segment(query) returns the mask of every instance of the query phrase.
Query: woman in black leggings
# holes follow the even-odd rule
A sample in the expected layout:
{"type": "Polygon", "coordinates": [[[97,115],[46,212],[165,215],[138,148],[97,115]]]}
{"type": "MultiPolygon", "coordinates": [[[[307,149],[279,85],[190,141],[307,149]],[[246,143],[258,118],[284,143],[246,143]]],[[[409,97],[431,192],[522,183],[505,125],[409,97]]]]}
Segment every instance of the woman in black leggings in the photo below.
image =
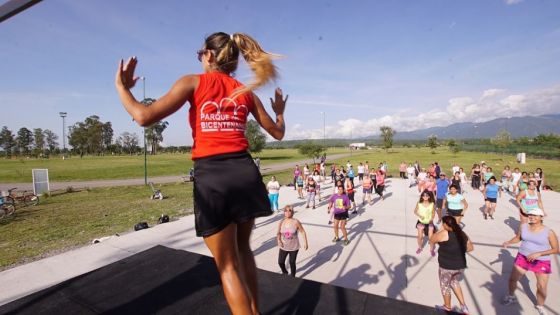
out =
{"type": "Polygon", "coordinates": [[[291,276],[295,276],[296,270],[296,260],[300,245],[298,236],[298,232],[303,235],[304,243],[303,249],[308,250],[308,244],[305,231],[299,220],[293,218],[293,208],[291,205],[287,205],[284,209],[284,219],[279,223],[277,235],[277,240],[279,248],[279,253],[278,262],[283,274],[288,274],[285,263],[287,256],[289,255],[290,272],[291,276]]]}

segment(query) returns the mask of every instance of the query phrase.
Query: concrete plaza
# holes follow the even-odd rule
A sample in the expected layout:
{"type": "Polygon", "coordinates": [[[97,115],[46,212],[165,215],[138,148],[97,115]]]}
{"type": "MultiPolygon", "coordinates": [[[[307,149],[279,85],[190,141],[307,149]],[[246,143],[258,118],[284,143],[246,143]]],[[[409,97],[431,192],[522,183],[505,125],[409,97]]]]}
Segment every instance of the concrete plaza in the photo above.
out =
{"type": "MultiPolygon", "coordinates": [[[[357,190],[358,214],[352,215],[347,225],[351,242],[348,246],[331,242],[333,235],[332,225],[328,224],[326,198],[319,202],[316,209],[306,209],[304,200],[298,199],[293,187],[282,187],[280,193],[280,207],[290,203],[295,206],[295,217],[301,221],[308,235],[309,249],[299,251],[296,276],[402,300],[431,306],[442,303],[437,274],[437,257],[431,257],[427,245],[421,254],[417,254],[414,206],[418,199],[417,187],[409,188],[408,180],[388,179],[385,200],[381,201],[376,196],[374,205],[361,206],[362,193],[359,185],[357,190]]],[[[471,314],[537,314],[534,307],[536,282],[532,273],[523,279],[516,294],[519,300],[518,304],[503,307],[499,302],[506,291],[508,278],[518,246],[503,250],[501,244],[512,237],[518,226],[518,211],[512,197],[506,193],[499,199],[495,220],[483,220],[481,210],[484,202],[481,193],[468,188],[465,195],[469,204],[469,209],[464,219],[465,231],[474,242],[475,250],[467,256],[468,268],[461,283],[471,314]]],[[[156,226],[149,229],[109,238],[101,242],[0,272],[0,305],[4,304],[57,283],[104,266],[159,244],[173,248],[210,255],[202,240],[194,235],[194,216],[188,216],[176,221],[156,226]]],[[[270,271],[279,272],[277,261],[276,231],[283,214],[276,214],[269,217],[258,219],[252,238],[252,244],[258,267],[270,271]]],[[[553,269],[548,286],[547,310],[551,314],[560,314],[560,278],[558,254],[552,260],[553,269]]],[[[541,195],[548,215],[544,223],[556,231],[560,232],[559,193],[547,191],[541,195]]],[[[333,190],[332,183],[322,184],[322,194],[329,197],[333,190]]]]}

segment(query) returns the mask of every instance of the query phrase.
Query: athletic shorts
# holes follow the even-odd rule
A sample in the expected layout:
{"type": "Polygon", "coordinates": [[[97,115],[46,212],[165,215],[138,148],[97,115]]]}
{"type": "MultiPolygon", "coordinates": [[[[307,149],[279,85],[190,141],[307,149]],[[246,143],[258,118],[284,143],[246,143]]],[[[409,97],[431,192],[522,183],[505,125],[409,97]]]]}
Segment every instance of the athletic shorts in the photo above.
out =
{"type": "Polygon", "coordinates": [[[220,231],[231,223],[241,224],[247,222],[256,217],[267,216],[272,214],[266,188],[261,175],[251,156],[246,152],[236,152],[201,158],[194,161],[195,178],[193,191],[194,196],[195,227],[197,236],[209,236],[220,231]]]}
{"type": "Polygon", "coordinates": [[[485,198],[485,201],[487,201],[491,203],[497,203],[497,198],[492,198],[489,197],[485,198]]]}
{"type": "Polygon", "coordinates": [[[419,220],[416,223],[415,227],[418,229],[423,230],[424,234],[427,235],[429,231],[431,228],[434,233],[437,229],[433,223],[433,222],[426,224],[421,223],[419,220]]]}
{"type": "Polygon", "coordinates": [[[535,260],[532,262],[527,261],[527,257],[519,253],[518,253],[515,259],[514,264],[519,267],[525,270],[534,272],[535,273],[547,274],[551,274],[551,262],[548,260],[535,260]]]}
{"type": "Polygon", "coordinates": [[[364,174],[362,173],[358,173],[358,177],[361,182],[363,179],[364,174]]]}
{"type": "Polygon", "coordinates": [[[348,211],[344,211],[346,212],[339,213],[335,213],[334,215],[334,219],[337,220],[347,220],[349,217],[348,211]]]}
{"type": "Polygon", "coordinates": [[[436,202],[436,208],[441,209],[442,209],[443,203],[443,199],[437,199],[436,202]]]}
{"type": "Polygon", "coordinates": [[[364,194],[369,193],[371,194],[373,189],[373,187],[369,187],[371,188],[363,188],[363,192],[364,194]]]}
{"type": "Polygon", "coordinates": [[[455,217],[459,217],[463,215],[461,214],[463,210],[461,209],[457,210],[451,209],[447,209],[447,214],[452,216],[455,217]]]}

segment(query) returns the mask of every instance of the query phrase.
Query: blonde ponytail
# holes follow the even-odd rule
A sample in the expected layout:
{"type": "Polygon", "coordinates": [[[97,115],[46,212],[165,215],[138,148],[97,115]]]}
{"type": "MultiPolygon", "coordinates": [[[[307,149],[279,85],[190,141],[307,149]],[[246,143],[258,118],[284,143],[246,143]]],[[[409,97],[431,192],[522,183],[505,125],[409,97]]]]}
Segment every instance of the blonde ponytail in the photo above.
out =
{"type": "Polygon", "coordinates": [[[264,51],[255,39],[246,34],[240,33],[234,33],[231,38],[254,74],[254,80],[243,88],[235,91],[233,97],[256,89],[277,78],[278,74],[276,66],[273,64],[272,60],[281,56],[264,51]]]}

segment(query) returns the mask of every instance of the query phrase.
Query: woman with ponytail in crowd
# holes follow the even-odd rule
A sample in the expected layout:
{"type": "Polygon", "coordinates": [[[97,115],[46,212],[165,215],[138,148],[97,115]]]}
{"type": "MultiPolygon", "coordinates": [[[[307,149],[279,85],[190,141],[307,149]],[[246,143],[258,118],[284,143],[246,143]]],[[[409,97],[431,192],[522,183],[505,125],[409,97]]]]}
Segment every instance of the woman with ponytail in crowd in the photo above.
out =
{"type": "Polygon", "coordinates": [[[246,34],[238,33],[230,35],[218,31],[205,39],[202,49],[197,52],[198,60],[202,63],[203,73],[183,76],[177,80],[168,92],[148,107],[135,99],[131,91],[138,79],[134,74],[138,61],[136,57],[132,57],[125,63],[121,59],[116,75],[115,83],[120,99],[126,110],[139,125],[148,126],[174,113],[189,102],[189,118],[193,139],[192,157],[195,166],[194,205],[196,234],[203,238],[213,256],[221,278],[225,297],[233,314],[258,314],[257,277],[255,261],[249,241],[255,218],[272,214],[267,196],[267,192],[260,173],[248,152],[248,142],[244,134],[249,113],[275,139],[281,140],[285,134],[284,112],[287,100],[280,89],[276,89],[274,99],[270,99],[273,110],[276,116],[275,120],[268,114],[260,99],[251,91],[264,85],[278,76],[272,60],[275,55],[265,52],[255,40],[246,34]],[[254,81],[245,86],[232,77],[238,66],[239,53],[243,56],[255,76],[254,81]]]}
{"type": "Polygon", "coordinates": [[[444,301],[444,305],[436,305],[436,308],[445,311],[451,311],[453,308],[451,304],[451,292],[452,290],[460,304],[460,313],[465,314],[469,314],[468,306],[467,308],[460,285],[464,270],[467,266],[466,261],[466,253],[470,252],[474,249],[473,244],[469,238],[452,216],[445,216],[442,220],[442,229],[433,235],[430,239],[430,245],[435,246],[436,242],[439,246],[438,250],[439,276],[440,289],[444,301]]]}

